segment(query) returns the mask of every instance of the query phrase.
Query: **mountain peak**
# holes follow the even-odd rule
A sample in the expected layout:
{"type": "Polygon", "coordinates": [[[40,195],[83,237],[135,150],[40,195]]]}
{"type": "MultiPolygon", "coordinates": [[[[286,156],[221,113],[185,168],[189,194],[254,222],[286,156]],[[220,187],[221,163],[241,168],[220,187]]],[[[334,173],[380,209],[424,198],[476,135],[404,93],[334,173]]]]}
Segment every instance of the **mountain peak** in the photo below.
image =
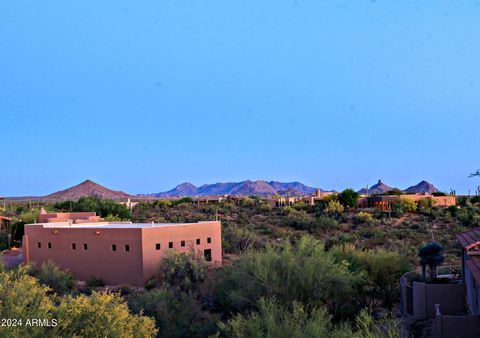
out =
{"type": "Polygon", "coordinates": [[[434,185],[425,180],[422,180],[421,182],[416,185],[410,187],[405,190],[406,192],[411,193],[429,193],[431,194],[440,191],[434,185]]]}
{"type": "Polygon", "coordinates": [[[81,183],[70,188],[48,195],[46,198],[59,201],[70,200],[77,200],[82,197],[97,197],[105,199],[120,199],[127,198],[131,196],[121,191],[117,191],[111,190],[96,183],[91,180],[87,179],[81,183]]]}
{"type": "Polygon", "coordinates": [[[364,188],[358,191],[359,194],[364,194],[362,195],[369,194],[369,195],[376,194],[380,194],[393,190],[394,188],[383,183],[381,179],[379,179],[377,183],[373,185],[368,189],[364,188]]]}
{"type": "Polygon", "coordinates": [[[193,188],[197,188],[196,186],[189,182],[185,182],[180,184],[176,187],[178,188],[180,187],[184,188],[182,187],[188,188],[186,187],[193,188]]]}

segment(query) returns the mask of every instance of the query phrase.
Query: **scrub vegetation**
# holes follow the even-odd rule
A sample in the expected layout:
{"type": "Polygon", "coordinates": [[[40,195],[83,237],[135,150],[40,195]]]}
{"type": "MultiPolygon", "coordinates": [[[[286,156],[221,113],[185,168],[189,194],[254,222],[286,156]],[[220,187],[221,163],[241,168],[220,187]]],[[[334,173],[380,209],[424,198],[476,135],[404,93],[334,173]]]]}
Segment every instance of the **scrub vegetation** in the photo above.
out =
{"type": "MultiPolygon", "coordinates": [[[[282,208],[271,208],[264,199],[248,197],[211,204],[197,204],[191,199],[171,201],[161,200],[139,203],[132,211],[120,208],[112,202],[94,199],[43,206],[52,211],[96,211],[105,216],[137,222],[194,222],[220,218],[223,228],[224,266],[215,268],[193,254],[169,253],[159,264],[158,275],[148,281],[144,288],[135,288],[125,285],[112,290],[98,282],[79,285],[72,274],[60,270],[52,263],[45,264],[36,271],[28,266],[0,273],[0,309],[3,319],[21,315],[18,308],[29,308],[23,317],[58,318],[57,327],[9,328],[8,337],[32,336],[209,337],[394,337],[404,336],[398,315],[399,277],[407,271],[440,263],[428,245],[433,240],[442,245],[441,251],[443,264],[459,264],[460,250],[454,236],[457,232],[480,225],[480,201],[476,198],[458,197],[458,206],[442,209],[427,201],[415,203],[403,199],[388,213],[375,209],[356,210],[352,207],[355,196],[347,191],[341,198],[331,197],[314,206],[300,203],[282,208]],[[105,316],[95,316],[95,313],[109,313],[105,316]],[[118,321],[126,326],[118,328],[118,321]]],[[[21,224],[34,217],[39,210],[34,207],[21,206],[3,213],[14,218],[10,231],[15,231],[15,238],[21,238],[21,224]]]]}

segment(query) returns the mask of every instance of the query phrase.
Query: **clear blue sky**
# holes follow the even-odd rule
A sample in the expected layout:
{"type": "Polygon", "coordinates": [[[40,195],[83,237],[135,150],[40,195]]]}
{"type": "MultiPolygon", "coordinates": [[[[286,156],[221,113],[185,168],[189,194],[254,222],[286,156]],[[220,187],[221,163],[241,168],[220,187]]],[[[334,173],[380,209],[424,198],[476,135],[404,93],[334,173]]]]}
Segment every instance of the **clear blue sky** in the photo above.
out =
{"type": "Polygon", "coordinates": [[[404,188],[426,178],[443,190],[473,191],[480,181],[466,177],[480,166],[480,42],[480,1],[309,1],[301,0],[279,1],[184,1],[180,0],[158,1],[30,1],[3,1],[0,12],[0,139],[3,156],[0,173],[0,195],[42,195],[74,185],[88,178],[106,186],[132,193],[162,192],[186,180],[196,184],[253,179],[297,181],[326,189],[360,188],[381,178],[387,183],[404,188]]]}

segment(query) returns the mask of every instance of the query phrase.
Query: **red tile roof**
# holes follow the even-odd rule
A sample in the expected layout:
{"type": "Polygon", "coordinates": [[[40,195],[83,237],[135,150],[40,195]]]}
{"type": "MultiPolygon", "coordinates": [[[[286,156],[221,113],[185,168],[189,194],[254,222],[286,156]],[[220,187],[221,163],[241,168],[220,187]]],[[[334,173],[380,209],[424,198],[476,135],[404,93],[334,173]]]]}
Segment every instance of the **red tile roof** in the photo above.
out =
{"type": "MultiPolygon", "coordinates": [[[[477,251],[477,253],[480,246],[473,245],[480,241],[480,228],[476,228],[463,232],[457,234],[456,237],[462,246],[464,250],[468,252],[468,250],[473,251],[477,251]],[[471,250],[476,249],[478,250],[471,250]]],[[[468,257],[465,261],[465,265],[466,264],[470,270],[475,280],[480,284],[480,256],[476,255],[468,255],[468,257]]]]}
{"type": "Polygon", "coordinates": [[[477,228],[466,231],[457,234],[456,237],[462,246],[464,248],[476,242],[480,241],[480,228],[477,228]]]}

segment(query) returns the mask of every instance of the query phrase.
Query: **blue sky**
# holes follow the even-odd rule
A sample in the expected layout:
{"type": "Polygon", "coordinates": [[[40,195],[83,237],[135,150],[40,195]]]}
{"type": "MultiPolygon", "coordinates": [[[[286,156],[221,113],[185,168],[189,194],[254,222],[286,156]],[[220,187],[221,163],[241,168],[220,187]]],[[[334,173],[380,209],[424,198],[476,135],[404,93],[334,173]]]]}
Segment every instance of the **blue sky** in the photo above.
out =
{"type": "Polygon", "coordinates": [[[12,1],[2,3],[0,13],[0,137],[3,156],[0,174],[0,195],[43,195],[91,179],[108,187],[132,193],[147,193],[167,190],[184,180],[196,184],[253,179],[297,181],[326,189],[360,188],[381,178],[387,183],[404,188],[426,178],[443,190],[474,191],[480,180],[468,179],[468,174],[479,167],[480,73],[480,1],[304,1],[207,1],[53,1],[12,1]]]}

